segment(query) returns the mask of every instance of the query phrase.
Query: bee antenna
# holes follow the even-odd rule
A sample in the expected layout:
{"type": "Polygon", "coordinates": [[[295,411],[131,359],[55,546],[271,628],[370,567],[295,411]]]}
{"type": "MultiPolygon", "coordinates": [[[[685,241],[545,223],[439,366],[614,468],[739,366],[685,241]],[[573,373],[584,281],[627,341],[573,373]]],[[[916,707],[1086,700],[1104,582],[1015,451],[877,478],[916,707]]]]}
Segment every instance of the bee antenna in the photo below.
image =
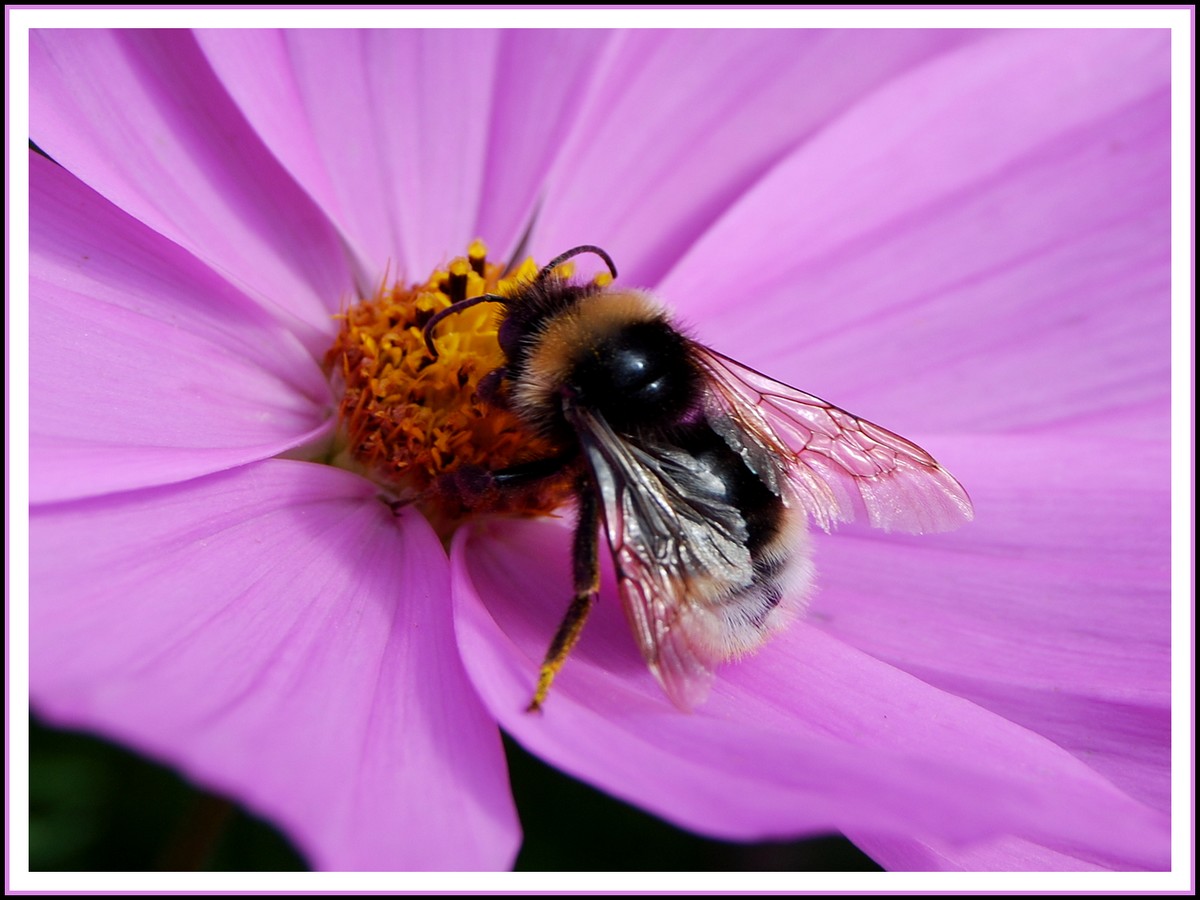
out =
{"type": "Polygon", "coordinates": [[[541,269],[534,280],[534,284],[539,284],[557,267],[571,258],[584,253],[591,253],[600,257],[606,264],[613,278],[617,278],[617,270],[615,264],[607,252],[595,245],[580,245],[561,254],[541,269]]]}
{"type": "Polygon", "coordinates": [[[451,315],[459,313],[470,307],[482,303],[488,302],[507,303],[508,298],[493,294],[485,294],[462,300],[440,311],[427,321],[422,332],[429,356],[434,360],[438,359],[438,354],[434,344],[434,330],[441,321],[451,315]]]}

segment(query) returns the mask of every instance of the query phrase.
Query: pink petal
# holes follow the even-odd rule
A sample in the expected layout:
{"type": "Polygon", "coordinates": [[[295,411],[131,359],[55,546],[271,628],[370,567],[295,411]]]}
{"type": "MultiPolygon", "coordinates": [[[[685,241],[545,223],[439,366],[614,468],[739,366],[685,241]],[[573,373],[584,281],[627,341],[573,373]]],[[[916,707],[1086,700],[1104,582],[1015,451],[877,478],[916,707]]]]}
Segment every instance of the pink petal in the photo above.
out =
{"type": "Polygon", "coordinates": [[[1170,501],[1169,450],[1165,443],[1127,442],[1118,450],[1107,444],[1042,436],[1008,436],[938,441],[955,460],[953,470],[971,489],[977,520],[953,535],[914,539],[857,531],[817,539],[822,588],[812,602],[812,617],[827,632],[942,689],[958,694],[1054,740],[1134,797],[1165,812],[1170,804],[1170,501]]]}
{"type": "Polygon", "coordinates": [[[716,225],[662,284],[662,293],[722,351],[903,433],[961,428],[989,431],[1088,421],[1094,434],[1121,431],[1108,414],[1116,409],[1165,427],[1168,378],[1169,47],[1166,32],[1075,31],[1004,34],[933,59],[865,99],[783,162],[716,225]]]}
{"type": "Polygon", "coordinates": [[[923,841],[904,835],[880,835],[853,831],[848,835],[859,848],[889,871],[963,871],[972,872],[995,871],[1044,872],[1098,871],[1113,868],[1097,862],[1091,862],[1016,838],[1003,838],[964,847],[936,841],[923,841]]]}
{"type": "Polygon", "coordinates": [[[31,342],[31,492],[34,502],[66,499],[177,481],[270,456],[312,440],[330,425],[331,395],[318,366],[293,334],[189,254],[106,202],[59,166],[31,154],[31,342]]]}
{"type": "Polygon", "coordinates": [[[183,31],[43,30],[31,35],[31,136],[38,146],[116,205],[198,256],[289,322],[317,350],[329,330],[329,316],[350,294],[353,282],[343,253],[328,223],[270,155],[218,83],[190,33],[183,31]]]}
{"type": "Polygon", "coordinates": [[[415,515],[396,520],[367,482],[338,469],[299,462],[271,461],[180,485],[33,509],[31,543],[31,682],[34,707],[59,724],[96,729],[166,761],[217,790],[227,792],[285,827],[317,867],[347,869],[473,869],[506,867],[514,859],[519,837],[498,733],[467,682],[453,644],[444,553],[428,527],[415,515]]]}
{"type": "Polygon", "coordinates": [[[529,749],[570,773],[682,825],[718,837],[749,839],[855,828],[870,832],[927,834],[958,844],[1012,833],[1063,852],[1122,859],[1127,866],[1153,868],[1167,865],[1166,818],[1130,798],[1053,743],[950,693],[939,691],[800,622],[756,656],[720,670],[712,698],[692,716],[674,711],[642,663],[611,591],[604,592],[596,613],[556,683],[542,717],[524,713],[539,664],[568,598],[568,530],[545,523],[506,523],[479,529],[456,542],[452,562],[460,648],[475,685],[501,724],[529,749]]]}
{"type": "Polygon", "coordinates": [[[497,256],[514,246],[529,217],[545,171],[557,154],[606,33],[598,31],[245,31],[203,31],[197,36],[209,61],[263,140],[342,231],[379,278],[386,264],[412,277],[464,250],[471,239],[483,235],[497,256]]]}
{"type": "Polygon", "coordinates": [[[971,33],[948,31],[688,31],[635,30],[619,33],[595,62],[600,78],[583,98],[576,126],[547,180],[550,186],[537,225],[533,249],[542,261],[576,244],[600,244],[614,256],[625,282],[652,286],[721,213],[784,153],[813,135],[855,101],[914,65],[973,38],[971,33]]]}
{"type": "Polygon", "coordinates": [[[494,78],[496,87],[489,131],[489,152],[476,231],[496,243],[496,248],[510,253],[544,197],[546,174],[562,153],[568,136],[579,127],[580,103],[601,77],[599,61],[605,58],[614,35],[607,31],[589,29],[572,31],[526,30],[504,31],[494,78]]]}

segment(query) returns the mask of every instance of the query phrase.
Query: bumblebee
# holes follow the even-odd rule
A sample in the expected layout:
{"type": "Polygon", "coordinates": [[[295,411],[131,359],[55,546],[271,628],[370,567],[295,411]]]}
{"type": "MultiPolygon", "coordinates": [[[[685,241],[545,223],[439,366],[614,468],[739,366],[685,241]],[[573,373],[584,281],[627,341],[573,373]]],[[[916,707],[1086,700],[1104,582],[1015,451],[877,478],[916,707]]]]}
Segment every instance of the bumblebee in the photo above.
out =
{"type": "Polygon", "coordinates": [[[581,254],[595,254],[617,278],[616,266],[604,249],[584,244],[558,256],[508,296],[489,294],[467,298],[437,313],[423,327],[427,351],[436,359],[435,332],[441,320],[478,303],[501,305],[498,339],[506,363],[482,380],[479,391],[491,403],[504,405],[562,453],[489,474],[496,488],[518,487],[547,478],[571,477],[578,511],[573,547],[574,596],[546,654],[529,709],[538,711],[585,624],[599,589],[599,534],[603,529],[614,564],[621,602],[647,665],[677,708],[689,711],[707,697],[716,665],[755,649],[788,622],[806,600],[814,582],[806,520],[824,528],[862,516],[874,527],[920,533],[949,530],[974,517],[970,500],[961,485],[918,445],[803,391],[781,384],[685,336],[650,293],[575,281],[556,273],[560,265],[581,254]]]}

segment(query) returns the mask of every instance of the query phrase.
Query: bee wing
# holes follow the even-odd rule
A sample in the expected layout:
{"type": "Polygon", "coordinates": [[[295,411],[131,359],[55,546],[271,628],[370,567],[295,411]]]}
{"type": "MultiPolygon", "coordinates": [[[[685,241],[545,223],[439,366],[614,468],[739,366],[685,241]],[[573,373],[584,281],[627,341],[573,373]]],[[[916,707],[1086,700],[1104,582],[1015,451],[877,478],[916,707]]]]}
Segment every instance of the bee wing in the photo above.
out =
{"type": "Polygon", "coordinates": [[[807,393],[778,382],[698,343],[694,348],[696,357],[709,379],[705,415],[711,425],[777,495],[795,499],[825,531],[836,521],[850,521],[863,512],[872,527],[917,533],[948,531],[973,518],[973,506],[963,487],[922,448],[904,438],[807,393]]]}
{"type": "Polygon", "coordinates": [[[745,521],[738,509],[723,500],[691,456],[668,444],[631,440],[617,435],[599,414],[575,407],[568,412],[601,497],[607,538],[614,561],[622,605],[646,662],[674,704],[687,711],[706,698],[715,666],[730,655],[728,626],[725,611],[754,578],[745,521]]]}

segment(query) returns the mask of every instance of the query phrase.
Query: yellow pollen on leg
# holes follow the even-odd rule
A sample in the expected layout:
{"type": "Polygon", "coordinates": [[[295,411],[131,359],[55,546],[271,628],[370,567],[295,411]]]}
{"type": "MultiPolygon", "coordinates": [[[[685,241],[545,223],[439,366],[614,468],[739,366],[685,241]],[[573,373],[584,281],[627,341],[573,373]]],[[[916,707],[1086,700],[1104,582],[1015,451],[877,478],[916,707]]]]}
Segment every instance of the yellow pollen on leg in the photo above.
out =
{"type": "Polygon", "coordinates": [[[488,480],[487,473],[557,455],[561,450],[528,429],[514,414],[476,395],[480,380],[505,362],[496,335],[502,307],[494,303],[477,304],[440,322],[435,340],[438,358],[430,359],[422,330],[431,317],[456,302],[487,293],[505,295],[519,281],[530,281],[539,271],[531,259],[505,275],[502,266],[487,261],[484,242],[475,240],[464,258],[456,258],[420,284],[381,286],[375,295],[346,308],[337,338],[325,358],[325,370],[341,395],[338,464],[359,472],[379,484],[390,500],[417,505],[445,538],[469,516],[486,513],[547,514],[569,497],[569,479],[550,479],[519,490],[498,491],[488,480]]]}

